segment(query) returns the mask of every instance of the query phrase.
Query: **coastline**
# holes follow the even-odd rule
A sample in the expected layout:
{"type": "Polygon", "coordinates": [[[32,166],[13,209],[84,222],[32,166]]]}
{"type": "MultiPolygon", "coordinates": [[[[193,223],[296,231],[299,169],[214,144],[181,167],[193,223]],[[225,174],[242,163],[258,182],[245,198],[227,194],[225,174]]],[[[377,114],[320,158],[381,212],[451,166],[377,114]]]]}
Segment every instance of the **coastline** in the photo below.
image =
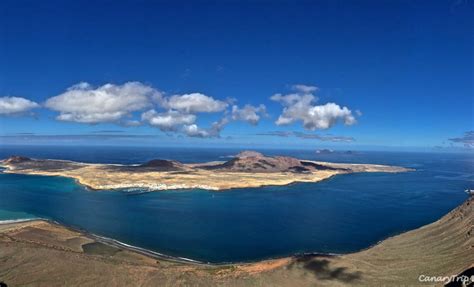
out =
{"type": "MultiPolygon", "coordinates": [[[[269,258],[265,258],[257,260],[244,261],[226,262],[217,263],[213,262],[206,262],[184,257],[169,255],[148,249],[129,244],[112,238],[99,235],[80,228],[75,227],[49,219],[43,218],[29,218],[25,219],[0,220],[0,227],[13,224],[28,223],[39,223],[44,222],[65,229],[82,234],[101,243],[114,247],[120,248],[139,253],[152,258],[174,262],[194,264],[205,266],[216,266],[214,267],[223,266],[258,263],[266,261],[294,258],[305,256],[326,256],[330,257],[343,255],[345,254],[333,253],[307,252],[303,253],[298,253],[288,256],[278,256],[269,258]]],[[[384,241],[382,240],[378,242],[384,241]]]]}
{"type": "Polygon", "coordinates": [[[0,220],[0,225],[12,224],[17,223],[29,222],[34,221],[46,220],[47,219],[37,218],[25,218],[23,219],[12,219],[0,220]]]}
{"type": "MultiPolygon", "coordinates": [[[[414,229],[408,230],[392,235],[386,237],[366,247],[356,251],[347,253],[331,253],[311,252],[297,253],[286,256],[279,256],[268,258],[264,258],[256,260],[245,261],[225,262],[218,263],[201,261],[190,258],[169,255],[116,240],[116,239],[96,234],[81,228],[79,228],[47,218],[32,218],[18,219],[0,220],[0,226],[10,224],[34,222],[45,222],[49,224],[52,224],[71,231],[80,233],[97,241],[114,247],[122,248],[154,258],[163,260],[167,260],[175,262],[195,264],[207,266],[221,266],[241,264],[249,264],[272,260],[276,260],[294,258],[298,258],[308,256],[338,257],[357,253],[369,250],[383,243],[384,241],[389,240],[410,232],[414,232],[418,230],[441,221],[443,218],[456,210],[458,206],[436,220],[414,229]]],[[[473,199],[473,196],[468,197],[460,206],[464,204],[468,201],[473,199]]]]}
{"type": "MultiPolygon", "coordinates": [[[[166,167],[160,166],[156,167],[144,165],[128,165],[92,164],[59,160],[39,160],[20,157],[12,157],[2,161],[0,165],[5,168],[4,173],[52,176],[60,176],[74,179],[78,183],[92,190],[144,189],[150,191],[189,189],[200,189],[218,191],[241,188],[256,188],[266,186],[282,186],[294,183],[307,182],[318,182],[339,174],[346,174],[366,172],[378,172],[395,173],[413,171],[413,169],[395,166],[368,164],[355,164],[322,162],[283,157],[266,157],[262,155],[254,158],[237,158],[240,162],[234,167],[227,167],[234,163],[235,159],[225,162],[214,162],[194,164],[184,164],[172,161],[162,160],[155,160],[166,167]],[[268,164],[262,171],[262,163],[268,164]]],[[[156,164],[153,160],[146,164],[156,164]]]]}
{"type": "MultiPolygon", "coordinates": [[[[306,283],[314,281],[323,286],[346,285],[376,286],[380,284],[400,283],[413,285],[419,283],[412,273],[420,272],[437,275],[450,275],[457,274],[469,267],[469,262],[474,262],[472,228],[474,198],[471,196],[463,203],[436,221],[413,230],[389,237],[366,249],[351,254],[299,254],[289,257],[275,258],[253,262],[212,264],[171,257],[114,240],[91,234],[84,231],[61,225],[53,221],[38,219],[27,219],[20,222],[0,222],[0,259],[12,255],[12,260],[40,256],[53,256],[52,252],[67,262],[74,265],[77,260],[112,270],[119,268],[130,268],[142,272],[151,268],[153,272],[164,272],[169,276],[174,276],[180,272],[185,272],[192,282],[196,282],[196,276],[204,278],[206,284],[214,284],[223,280],[239,286],[249,278],[279,286],[291,286],[288,280],[279,282],[273,281],[275,277],[296,280],[306,283]],[[312,278],[300,277],[309,267],[322,265],[314,270],[316,276],[312,278]],[[84,246],[92,245],[98,250],[89,255],[84,246]],[[112,249],[114,255],[103,255],[101,250],[112,249]],[[339,275],[329,280],[325,277],[327,272],[339,275]],[[405,269],[408,263],[413,272],[407,273],[405,269]],[[390,268],[386,267],[379,262],[386,262],[390,268]],[[71,242],[81,242],[80,246],[71,242]],[[387,278],[379,276],[386,273],[387,278]],[[30,255],[31,251],[39,253],[30,255]]],[[[75,278],[81,275],[66,272],[63,276],[75,278]]],[[[60,263],[54,262],[53,267],[63,271],[60,263]]],[[[89,270],[88,276],[103,276],[89,270]]],[[[0,266],[0,272],[7,266],[0,266]]],[[[21,281],[20,278],[7,278],[21,281]]],[[[30,275],[35,278],[41,274],[30,275]]]]}

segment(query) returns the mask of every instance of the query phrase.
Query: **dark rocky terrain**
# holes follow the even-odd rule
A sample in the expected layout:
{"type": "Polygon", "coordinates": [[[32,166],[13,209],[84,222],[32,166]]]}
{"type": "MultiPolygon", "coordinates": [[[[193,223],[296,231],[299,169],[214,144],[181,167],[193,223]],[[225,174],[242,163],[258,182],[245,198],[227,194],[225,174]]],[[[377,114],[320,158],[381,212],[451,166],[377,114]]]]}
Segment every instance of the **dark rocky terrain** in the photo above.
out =
{"type": "Polygon", "coordinates": [[[4,163],[7,164],[16,164],[24,162],[31,161],[31,159],[27,157],[22,156],[18,156],[14,155],[4,160],[4,163]]]}
{"type": "Polygon", "coordinates": [[[22,156],[18,156],[14,155],[2,161],[3,164],[8,165],[14,165],[15,170],[30,169],[35,168],[40,168],[43,170],[51,171],[60,170],[71,170],[76,169],[81,167],[80,163],[62,160],[38,159],[34,159],[22,156]]]}

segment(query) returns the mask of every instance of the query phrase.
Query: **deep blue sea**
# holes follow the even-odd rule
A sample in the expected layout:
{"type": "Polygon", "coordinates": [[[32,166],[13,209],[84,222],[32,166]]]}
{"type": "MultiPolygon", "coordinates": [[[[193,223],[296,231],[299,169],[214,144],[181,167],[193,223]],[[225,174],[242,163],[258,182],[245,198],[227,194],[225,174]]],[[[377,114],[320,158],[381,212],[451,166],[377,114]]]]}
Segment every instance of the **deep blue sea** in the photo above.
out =
{"type": "MultiPolygon", "coordinates": [[[[433,222],[467,199],[465,189],[474,187],[474,154],[367,152],[351,154],[336,153],[324,155],[306,150],[263,150],[268,155],[282,154],[307,159],[341,162],[389,164],[413,168],[417,171],[397,174],[369,173],[340,175],[318,183],[303,183],[286,186],[231,190],[223,192],[196,190],[165,191],[133,194],[122,191],[89,191],[68,178],[4,174],[0,173],[0,220],[40,217],[49,219],[102,236],[112,238],[128,244],[173,256],[215,263],[250,261],[310,252],[323,253],[347,253],[366,248],[387,237],[433,222]]],[[[225,159],[239,151],[228,149],[186,149],[131,147],[56,147],[0,146],[0,159],[14,154],[40,158],[65,159],[86,162],[113,163],[139,163],[156,158],[174,159],[185,162],[200,162],[225,159]]]]}

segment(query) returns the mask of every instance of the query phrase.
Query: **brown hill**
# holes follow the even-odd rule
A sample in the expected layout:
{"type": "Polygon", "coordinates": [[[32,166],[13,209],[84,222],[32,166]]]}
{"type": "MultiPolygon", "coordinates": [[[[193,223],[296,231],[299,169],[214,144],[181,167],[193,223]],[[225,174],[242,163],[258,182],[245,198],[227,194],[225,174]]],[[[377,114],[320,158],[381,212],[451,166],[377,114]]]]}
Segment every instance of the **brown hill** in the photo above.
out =
{"type": "Polygon", "coordinates": [[[243,151],[236,155],[235,154],[235,158],[240,158],[257,157],[266,157],[263,154],[255,151],[243,151]]]}
{"type": "Polygon", "coordinates": [[[28,161],[31,161],[31,159],[27,157],[22,156],[18,156],[14,155],[15,156],[11,156],[8,158],[3,160],[4,163],[7,164],[13,164],[20,163],[28,161]]]}
{"type": "Polygon", "coordinates": [[[236,155],[233,159],[221,164],[210,166],[204,166],[201,168],[242,172],[284,172],[307,173],[317,170],[333,170],[337,169],[321,165],[308,161],[303,161],[295,158],[284,156],[280,156],[270,157],[254,151],[245,151],[236,155]]]}
{"type": "Polygon", "coordinates": [[[160,159],[153,159],[139,166],[143,168],[152,169],[158,171],[175,171],[187,169],[185,165],[177,161],[160,159]]]}

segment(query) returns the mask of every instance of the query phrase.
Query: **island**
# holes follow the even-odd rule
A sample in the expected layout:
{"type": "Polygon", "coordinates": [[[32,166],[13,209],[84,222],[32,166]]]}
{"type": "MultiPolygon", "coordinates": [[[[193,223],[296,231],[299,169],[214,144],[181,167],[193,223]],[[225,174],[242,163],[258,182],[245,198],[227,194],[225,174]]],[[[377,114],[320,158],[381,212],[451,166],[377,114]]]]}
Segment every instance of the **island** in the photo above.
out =
{"type": "Polygon", "coordinates": [[[474,266],[474,241],[473,237],[474,197],[471,196],[462,204],[434,223],[422,227],[387,239],[372,247],[355,253],[342,255],[326,255],[310,254],[255,262],[217,265],[196,263],[161,257],[142,249],[136,249],[45,220],[34,220],[23,222],[3,222],[0,226],[0,280],[9,286],[420,286],[440,286],[448,282],[432,282],[433,278],[450,278],[454,275],[467,274],[474,266]]]}
{"type": "Polygon", "coordinates": [[[0,166],[5,168],[4,172],[22,174],[69,177],[74,179],[79,183],[93,190],[138,188],[152,190],[189,189],[224,190],[236,188],[250,188],[266,186],[279,186],[299,182],[317,182],[339,174],[344,174],[360,172],[404,172],[412,170],[403,167],[371,164],[360,164],[334,163],[305,160],[284,156],[266,156],[260,153],[252,151],[243,151],[227,161],[187,164],[172,160],[157,159],[149,161],[143,164],[133,165],[103,164],[83,163],[63,160],[43,159],[36,159],[20,156],[13,156],[1,161],[0,166]]]}

